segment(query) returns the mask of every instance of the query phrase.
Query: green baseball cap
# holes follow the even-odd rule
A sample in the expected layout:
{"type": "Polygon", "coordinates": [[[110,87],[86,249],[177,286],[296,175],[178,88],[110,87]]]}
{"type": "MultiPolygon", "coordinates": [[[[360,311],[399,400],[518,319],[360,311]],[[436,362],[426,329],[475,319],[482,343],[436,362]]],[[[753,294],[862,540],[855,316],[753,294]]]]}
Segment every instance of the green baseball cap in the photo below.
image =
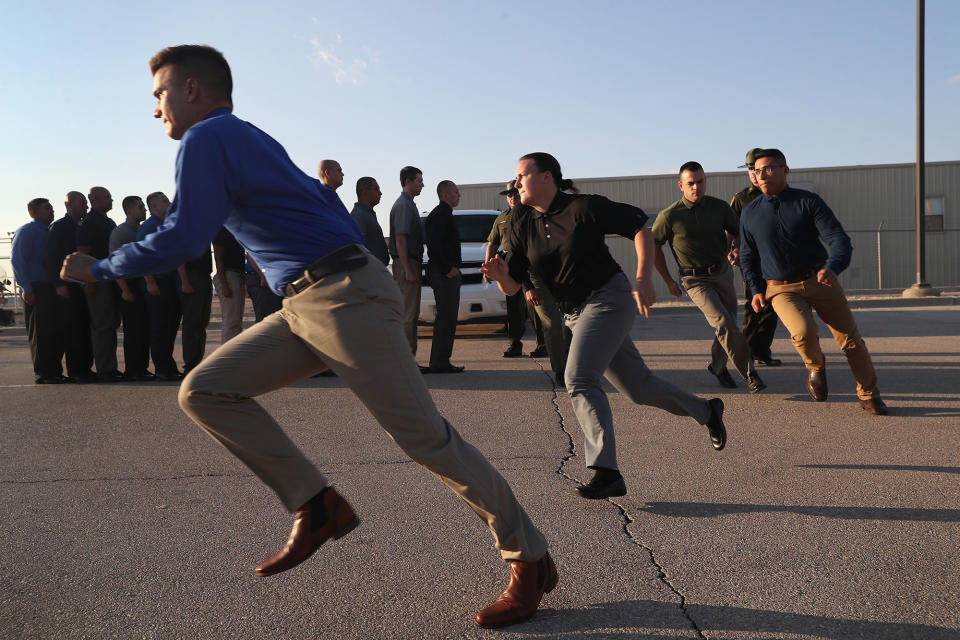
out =
{"type": "Polygon", "coordinates": [[[755,161],[755,155],[764,150],[761,148],[753,148],[746,153],[745,162],[747,162],[743,165],[741,165],[737,168],[753,168],[755,161]]]}
{"type": "Polygon", "coordinates": [[[518,195],[519,193],[515,185],[515,181],[513,180],[507,182],[505,186],[505,190],[499,192],[499,195],[505,195],[503,196],[512,195],[518,195]]]}

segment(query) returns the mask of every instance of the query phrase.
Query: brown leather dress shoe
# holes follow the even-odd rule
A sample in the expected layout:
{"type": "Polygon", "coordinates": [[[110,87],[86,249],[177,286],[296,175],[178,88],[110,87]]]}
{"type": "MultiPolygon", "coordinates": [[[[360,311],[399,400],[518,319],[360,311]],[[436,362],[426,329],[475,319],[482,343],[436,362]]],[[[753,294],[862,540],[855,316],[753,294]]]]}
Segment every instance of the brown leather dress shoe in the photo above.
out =
{"type": "Polygon", "coordinates": [[[878,395],[864,400],[862,399],[859,401],[862,408],[867,412],[873,415],[888,415],[888,410],[883,400],[878,395]]]}
{"type": "Polygon", "coordinates": [[[819,371],[810,371],[808,376],[807,385],[808,392],[813,399],[819,402],[825,401],[828,396],[828,388],[825,370],[819,371]]]}
{"type": "Polygon", "coordinates": [[[558,579],[558,572],[548,552],[542,559],[532,562],[512,561],[510,581],[506,589],[495,602],[478,613],[475,619],[478,625],[489,628],[506,626],[527,620],[534,615],[544,594],[549,592],[556,586],[558,579]]]}
{"type": "Polygon", "coordinates": [[[327,487],[295,512],[294,524],[289,539],[282,550],[258,566],[254,572],[259,576],[266,576],[278,573],[294,567],[308,558],[326,541],[331,538],[338,539],[350,532],[359,524],[359,520],[350,505],[331,487],[327,487]]]}

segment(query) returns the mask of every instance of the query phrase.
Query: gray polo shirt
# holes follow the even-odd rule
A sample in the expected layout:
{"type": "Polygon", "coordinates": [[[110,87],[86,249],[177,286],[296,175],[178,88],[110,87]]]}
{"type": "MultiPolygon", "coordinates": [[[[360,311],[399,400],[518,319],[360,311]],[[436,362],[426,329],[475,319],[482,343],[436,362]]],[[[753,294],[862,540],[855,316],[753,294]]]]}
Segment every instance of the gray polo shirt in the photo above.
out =
{"type": "Polygon", "coordinates": [[[109,252],[112,253],[125,244],[136,241],[137,232],[140,224],[135,224],[128,220],[126,220],[111,231],[109,238],[109,252]]]}
{"type": "Polygon", "coordinates": [[[424,236],[421,219],[413,199],[403,191],[398,198],[391,209],[390,219],[389,251],[391,256],[395,258],[399,256],[396,244],[396,234],[407,234],[407,241],[409,257],[422,261],[423,253],[424,236]]]}

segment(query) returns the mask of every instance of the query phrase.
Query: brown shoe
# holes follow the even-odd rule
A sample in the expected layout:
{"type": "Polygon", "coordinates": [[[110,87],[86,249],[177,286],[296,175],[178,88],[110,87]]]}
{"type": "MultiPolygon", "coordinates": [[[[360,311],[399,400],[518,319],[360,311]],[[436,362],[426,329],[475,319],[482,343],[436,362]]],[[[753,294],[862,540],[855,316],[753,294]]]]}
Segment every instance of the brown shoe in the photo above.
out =
{"type": "Polygon", "coordinates": [[[558,572],[548,552],[542,559],[533,562],[515,561],[510,562],[511,568],[510,580],[506,589],[494,603],[479,612],[476,617],[477,624],[488,628],[505,626],[525,621],[534,615],[544,594],[549,592],[556,586],[558,579],[558,572]]]}
{"type": "Polygon", "coordinates": [[[888,415],[888,410],[883,400],[878,395],[864,400],[862,398],[859,402],[863,410],[873,415],[888,415]]]}
{"type": "Polygon", "coordinates": [[[828,396],[828,388],[825,370],[819,371],[810,371],[808,376],[807,385],[808,392],[813,399],[819,402],[825,401],[828,396]]]}
{"type": "Polygon", "coordinates": [[[308,558],[326,541],[331,538],[338,539],[351,532],[360,522],[350,505],[331,487],[327,487],[296,511],[293,527],[285,547],[279,552],[259,565],[254,572],[259,576],[266,576],[278,573],[294,567],[308,558]]]}

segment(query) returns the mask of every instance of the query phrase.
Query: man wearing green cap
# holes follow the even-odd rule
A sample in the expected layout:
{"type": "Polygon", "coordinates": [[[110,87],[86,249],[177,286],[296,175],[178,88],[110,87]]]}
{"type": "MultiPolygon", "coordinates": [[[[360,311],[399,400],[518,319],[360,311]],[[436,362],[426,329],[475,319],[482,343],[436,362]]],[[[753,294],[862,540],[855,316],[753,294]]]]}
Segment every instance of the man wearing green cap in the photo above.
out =
{"type": "MultiPolygon", "coordinates": [[[[742,332],[747,341],[756,364],[768,366],[781,366],[781,360],[772,357],[771,346],[777,327],[777,316],[771,305],[763,308],[760,312],[754,311],[750,295],[746,295],[743,317],[743,328],[742,332]]],[[[739,168],[747,168],[751,184],[733,196],[730,205],[739,218],[744,207],[762,193],[758,186],[757,181],[753,173],[755,154],[763,150],[759,148],[753,148],[747,152],[744,165],[740,165],[739,168]]],[[[744,277],[744,292],[749,291],[744,277]]]]}

